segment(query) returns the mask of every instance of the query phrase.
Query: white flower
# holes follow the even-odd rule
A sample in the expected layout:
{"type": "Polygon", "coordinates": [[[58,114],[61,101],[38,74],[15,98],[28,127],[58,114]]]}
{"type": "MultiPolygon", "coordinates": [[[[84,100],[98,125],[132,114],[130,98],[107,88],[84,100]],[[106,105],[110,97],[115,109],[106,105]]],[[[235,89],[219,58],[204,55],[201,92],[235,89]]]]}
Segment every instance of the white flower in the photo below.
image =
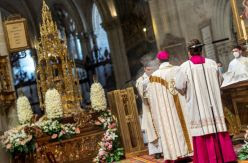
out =
{"type": "Polygon", "coordinates": [[[46,114],[49,119],[60,118],[63,116],[63,110],[62,106],[61,97],[59,93],[56,89],[50,89],[46,92],[45,96],[45,100],[46,114]]]}
{"type": "Polygon", "coordinates": [[[102,111],[106,110],[107,106],[107,104],[104,90],[101,85],[100,83],[94,83],[93,85],[92,83],[91,89],[90,96],[92,108],[96,111],[102,111]]]}
{"type": "Polygon", "coordinates": [[[19,97],[17,100],[17,111],[18,119],[21,124],[24,124],[30,122],[32,117],[33,117],[33,112],[31,108],[31,106],[27,97],[25,96],[21,96],[23,97],[19,97]]]}

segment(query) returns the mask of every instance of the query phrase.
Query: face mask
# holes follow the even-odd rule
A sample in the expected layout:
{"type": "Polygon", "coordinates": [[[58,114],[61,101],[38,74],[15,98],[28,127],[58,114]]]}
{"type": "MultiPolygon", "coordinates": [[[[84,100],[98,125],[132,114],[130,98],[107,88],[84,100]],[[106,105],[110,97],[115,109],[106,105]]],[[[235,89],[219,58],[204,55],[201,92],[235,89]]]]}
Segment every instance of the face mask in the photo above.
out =
{"type": "Polygon", "coordinates": [[[241,55],[240,54],[239,52],[233,52],[234,57],[237,58],[241,55]]]}

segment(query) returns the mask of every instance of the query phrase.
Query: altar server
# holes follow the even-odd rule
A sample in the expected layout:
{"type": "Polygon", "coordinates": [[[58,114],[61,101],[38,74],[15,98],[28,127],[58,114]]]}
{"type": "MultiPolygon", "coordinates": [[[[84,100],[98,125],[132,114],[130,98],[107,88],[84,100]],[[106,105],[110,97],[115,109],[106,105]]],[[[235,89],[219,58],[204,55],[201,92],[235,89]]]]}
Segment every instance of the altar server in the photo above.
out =
{"type": "Polygon", "coordinates": [[[146,136],[148,147],[149,155],[151,155],[155,154],[155,158],[160,158],[162,151],[161,145],[157,132],[151,112],[148,100],[147,89],[147,85],[149,82],[149,78],[152,73],[156,70],[158,66],[158,62],[155,60],[145,60],[147,61],[143,62],[144,66],[144,74],[139,78],[138,79],[136,83],[136,86],[138,90],[139,94],[142,99],[142,116],[141,125],[142,131],[146,132],[145,133],[144,136],[146,136]]]}
{"type": "Polygon", "coordinates": [[[199,40],[195,39],[189,42],[188,48],[188,52],[190,59],[182,64],[176,78],[176,87],[186,98],[188,113],[186,116],[189,117],[191,134],[193,137],[194,163],[223,163],[235,161],[236,157],[229,134],[226,127],[222,104],[221,100],[220,89],[219,74],[218,67],[216,62],[210,59],[204,58],[202,55],[202,45],[199,40]]]}
{"type": "Polygon", "coordinates": [[[235,46],[233,50],[232,49],[232,53],[234,57],[234,58],[230,63],[228,69],[228,71],[223,75],[224,79],[224,81],[222,85],[222,87],[229,86],[227,85],[233,84],[239,82],[248,80],[248,58],[243,56],[242,55],[242,47],[240,46],[235,46]]]}
{"type": "Polygon", "coordinates": [[[184,157],[189,155],[192,151],[191,143],[191,139],[187,129],[187,121],[184,116],[184,110],[186,106],[184,97],[180,96],[174,88],[174,82],[175,75],[178,70],[178,66],[172,66],[169,62],[169,55],[167,51],[162,51],[157,54],[157,58],[160,63],[159,69],[153,73],[150,78],[150,82],[148,85],[148,92],[151,109],[152,114],[155,120],[155,125],[158,126],[158,135],[160,136],[164,158],[165,162],[173,162],[184,157]]]}

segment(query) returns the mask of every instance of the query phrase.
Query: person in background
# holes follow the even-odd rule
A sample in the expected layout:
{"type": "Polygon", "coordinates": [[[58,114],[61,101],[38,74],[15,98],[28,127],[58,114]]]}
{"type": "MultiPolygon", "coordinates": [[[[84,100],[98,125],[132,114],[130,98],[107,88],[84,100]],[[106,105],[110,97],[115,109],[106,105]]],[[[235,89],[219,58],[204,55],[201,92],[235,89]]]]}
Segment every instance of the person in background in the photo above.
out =
{"type": "Polygon", "coordinates": [[[217,63],[219,72],[223,74],[224,72],[224,68],[222,63],[220,62],[217,63]]]}
{"type": "Polygon", "coordinates": [[[237,47],[236,45],[232,51],[232,55],[233,53],[234,58],[230,63],[228,69],[228,70],[224,75],[223,73],[224,81],[221,87],[223,87],[239,82],[248,80],[248,58],[243,56],[243,51],[242,47],[238,45],[237,47]]]}
{"type": "Polygon", "coordinates": [[[142,100],[142,110],[141,127],[142,131],[146,132],[145,133],[144,136],[145,144],[146,142],[148,143],[148,147],[149,155],[155,155],[155,158],[158,159],[161,157],[162,149],[160,142],[159,137],[157,134],[157,131],[155,126],[154,125],[154,120],[151,114],[150,105],[148,99],[147,89],[147,85],[149,82],[149,78],[152,73],[157,69],[158,64],[157,60],[147,60],[145,64],[144,62],[144,73],[136,82],[136,87],[140,96],[142,100]]]}

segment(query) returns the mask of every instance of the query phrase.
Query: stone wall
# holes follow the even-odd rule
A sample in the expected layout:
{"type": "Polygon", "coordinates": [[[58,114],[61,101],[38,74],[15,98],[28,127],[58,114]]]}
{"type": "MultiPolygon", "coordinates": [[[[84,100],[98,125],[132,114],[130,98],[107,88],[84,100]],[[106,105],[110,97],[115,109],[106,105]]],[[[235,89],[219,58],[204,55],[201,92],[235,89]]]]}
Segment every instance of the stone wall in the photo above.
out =
{"type": "MultiPolygon", "coordinates": [[[[168,33],[175,37],[184,38],[185,40],[185,46],[191,39],[196,38],[202,40],[202,36],[201,29],[206,25],[210,25],[212,36],[212,40],[217,40],[225,38],[229,38],[229,41],[214,45],[215,56],[216,60],[220,60],[226,68],[232,58],[230,54],[231,46],[235,44],[232,24],[232,16],[230,2],[225,0],[165,0],[149,0],[150,9],[153,21],[153,26],[156,38],[157,44],[158,49],[162,49],[168,43],[164,41],[165,39],[166,33],[168,33]],[[205,23],[208,22],[208,24],[205,23]]],[[[170,45],[180,43],[176,41],[170,45]]],[[[183,54],[186,52],[178,50],[183,54]]]]}

